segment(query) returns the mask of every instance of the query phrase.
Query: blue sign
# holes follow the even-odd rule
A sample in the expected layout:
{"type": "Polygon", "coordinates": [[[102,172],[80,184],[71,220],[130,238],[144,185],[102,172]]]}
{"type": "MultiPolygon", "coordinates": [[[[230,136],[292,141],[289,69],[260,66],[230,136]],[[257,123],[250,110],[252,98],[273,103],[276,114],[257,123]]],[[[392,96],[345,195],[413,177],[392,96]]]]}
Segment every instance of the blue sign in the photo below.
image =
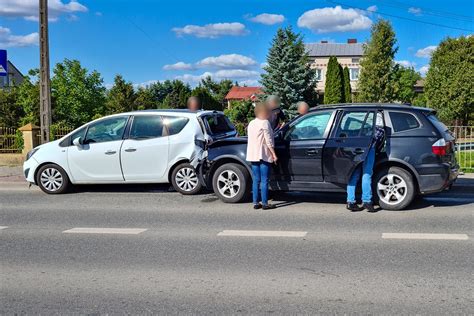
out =
{"type": "Polygon", "coordinates": [[[8,72],[7,65],[7,51],[5,50],[0,50],[0,76],[7,76],[8,72]]]}

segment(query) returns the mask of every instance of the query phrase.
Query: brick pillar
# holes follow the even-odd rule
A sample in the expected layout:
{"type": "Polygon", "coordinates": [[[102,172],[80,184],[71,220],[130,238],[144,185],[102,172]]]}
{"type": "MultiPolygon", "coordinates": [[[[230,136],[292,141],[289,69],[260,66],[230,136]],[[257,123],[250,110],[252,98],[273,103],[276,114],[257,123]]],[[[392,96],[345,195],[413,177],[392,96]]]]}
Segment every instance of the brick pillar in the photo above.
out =
{"type": "Polygon", "coordinates": [[[37,126],[33,124],[30,123],[18,129],[23,133],[24,147],[22,153],[25,154],[35,147],[39,145],[40,143],[39,132],[40,134],[40,128],[37,126]]]}

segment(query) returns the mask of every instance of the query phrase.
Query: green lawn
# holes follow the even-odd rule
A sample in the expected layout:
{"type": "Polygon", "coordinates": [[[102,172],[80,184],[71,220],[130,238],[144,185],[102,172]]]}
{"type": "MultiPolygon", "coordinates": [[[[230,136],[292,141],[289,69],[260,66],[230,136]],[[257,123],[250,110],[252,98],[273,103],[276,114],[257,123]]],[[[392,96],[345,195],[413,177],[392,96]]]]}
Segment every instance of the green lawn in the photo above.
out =
{"type": "Polygon", "coordinates": [[[471,173],[474,172],[474,151],[461,151],[456,153],[456,157],[459,164],[463,172],[471,173]]]}

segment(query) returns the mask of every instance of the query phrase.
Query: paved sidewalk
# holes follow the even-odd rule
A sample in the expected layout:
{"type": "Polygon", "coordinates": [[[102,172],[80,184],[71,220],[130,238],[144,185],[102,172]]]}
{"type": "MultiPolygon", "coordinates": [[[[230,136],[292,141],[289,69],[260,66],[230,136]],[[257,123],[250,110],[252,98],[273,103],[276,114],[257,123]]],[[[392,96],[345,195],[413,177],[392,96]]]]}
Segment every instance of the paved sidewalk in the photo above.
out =
{"type": "Polygon", "coordinates": [[[17,182],[24,181],[22,166],[0,166],[0,182],[17,182]]]}

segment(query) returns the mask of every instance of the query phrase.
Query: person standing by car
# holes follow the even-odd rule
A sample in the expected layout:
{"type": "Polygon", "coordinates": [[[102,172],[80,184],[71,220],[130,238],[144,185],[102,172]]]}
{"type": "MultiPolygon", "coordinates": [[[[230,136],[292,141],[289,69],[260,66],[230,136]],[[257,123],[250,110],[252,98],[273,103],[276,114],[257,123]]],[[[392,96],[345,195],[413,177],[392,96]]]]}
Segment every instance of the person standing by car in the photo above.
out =
{"type": "Polygon", "coordinates": [[[251,162],[252,172],[253,209],[257,209],[261,208],[265,210],[270,209],[274,209],[276,206],[268,203],[268,180],[271,163],[276,163],[277,159],[274,148],[273,130],[268,119],[270,118],[271,112],[265,103],[258,103],[255,108],[255,114],[256,118],[249,123],[248,128],[248,140],[246,157],[247,161],[251,162]]]}
{"type": "Polygon", "coordinates": [[[269,108],[270,112],[269,122],[273,131],[277,129],[278,128],[283,126],[286,119],[285,115],[283,111],[280,107],[281,101],[279,97],[275,95],[271,95],[266,98],[266,103],[269,108]]]}
{"type": "Polygon", "coordinates": [[[201,103],[199,98],[195,96],[192,96],[188,98],[187,103],[187,108],[191,111],[197,111],[201,110],[201,103]]]}
{"type": "Polygon", "coordinates": [[[361,211],[365,209],[369,212],[376,212],[372,203],[372,180],[373,170],[376,154],[383,149],[385,137],[385,133],[382,113],[377,111],[375,133],[368,151],[368,153],[360,168],[360,165],[353,173],[347,186],[347,209],[351,211],[361,211]],[[362,173],[362,208],[357,204],[355,194],[357,184],[361,176],[362,173]]]}
{"type": "Polygon", "coordinates": [[[299,115],[303,115],[307,113],[308,113],[309,109],[309,105],[304,101],[299,101],[297,104],[297,111],[299,115]]]}

